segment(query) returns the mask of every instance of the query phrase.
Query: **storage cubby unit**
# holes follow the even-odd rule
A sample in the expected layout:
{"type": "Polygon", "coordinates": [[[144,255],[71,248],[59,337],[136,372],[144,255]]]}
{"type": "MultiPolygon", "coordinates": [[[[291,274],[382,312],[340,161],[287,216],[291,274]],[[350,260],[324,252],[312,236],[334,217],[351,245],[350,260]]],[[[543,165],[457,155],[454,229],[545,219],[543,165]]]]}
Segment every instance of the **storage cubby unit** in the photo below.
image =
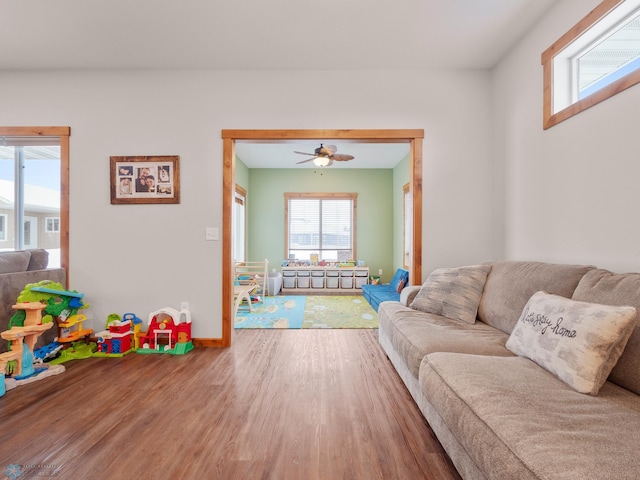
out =
{"type": "Polygon", "coordinates": [[[361,292],[363,285],[368,283],[369,275],[369,271],[368,267],[321,267],[317,266],[309,267],[298,266],[294,267],[282,267],[283,293],[301,293],[320,294],[323,292],[339,292],[347,294],[356,294],[361,292]]]}

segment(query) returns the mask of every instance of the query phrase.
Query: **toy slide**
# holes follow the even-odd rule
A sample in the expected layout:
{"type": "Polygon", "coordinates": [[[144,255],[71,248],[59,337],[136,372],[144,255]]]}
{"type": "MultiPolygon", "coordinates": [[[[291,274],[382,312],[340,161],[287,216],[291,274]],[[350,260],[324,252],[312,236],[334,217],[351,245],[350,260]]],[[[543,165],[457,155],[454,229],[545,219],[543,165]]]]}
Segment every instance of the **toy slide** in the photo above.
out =
{"type": "Polygon", "coordinates": [[[77,298],[83,298],[85,294],[72,291],[53,289],[45,287],[39,286],[33,286],[30,291],[34,291],[44,293],[48,293],[65,296],[77,298]]]}

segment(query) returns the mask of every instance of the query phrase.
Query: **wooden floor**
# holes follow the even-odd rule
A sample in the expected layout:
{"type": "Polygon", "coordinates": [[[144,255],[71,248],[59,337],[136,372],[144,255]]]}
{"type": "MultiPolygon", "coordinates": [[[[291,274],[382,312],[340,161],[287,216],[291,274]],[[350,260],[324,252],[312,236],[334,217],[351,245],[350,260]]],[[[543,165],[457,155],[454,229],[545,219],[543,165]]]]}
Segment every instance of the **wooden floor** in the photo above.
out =
{"type": "Polygon", "coordinates": [[[264,479],[290,480],[419,479],[447,480],[460,478],[379,346],[376,330],[241,330],[234,333],[233,346],[228,349],[202,348],[183,356],[131,354],[120,359],[94,358],[67,362],[65,373],[8,391],[0,400],[0,475],[11,465],[19,465],[25,478],[54,476],[61,479],[224,479],[241,480],[264,479]]]}

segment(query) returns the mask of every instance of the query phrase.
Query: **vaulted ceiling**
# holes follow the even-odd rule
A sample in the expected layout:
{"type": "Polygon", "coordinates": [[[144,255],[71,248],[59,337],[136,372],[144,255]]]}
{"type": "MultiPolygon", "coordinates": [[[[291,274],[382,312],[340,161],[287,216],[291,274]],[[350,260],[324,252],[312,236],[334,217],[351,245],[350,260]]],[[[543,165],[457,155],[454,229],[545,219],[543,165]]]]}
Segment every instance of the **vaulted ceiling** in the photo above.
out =
{"type": "MultiPolygon", "coordinates": [[[[352,70],[437,68],[442,69],[489,69],[552,7],[554,0],[274,0],[266,2],[261,0],[112,0],[101,2],[82,0],[0,0],[0,70],[43,69],[183,69],[267,70],[352,70]]],[[[310,168],[310,164],[295,165],[305,157],[293,154],[293,150],[312,151],[318,145],[300,142],[294,145],[238,145],[238,156],[250,167],[310,168]]],[[[340,151],[355,155],[354,161],[333,165],[339,168],[391,168],[409,153],[405,145],[383,145],[341,144],[327,139],[327,143],[335,143],[340,151]]]]}
{"type": "Polygon", "coordinates": [[[113,0],[98,2],[83,0],[0,0],[0,69],[81,68],[173,68],[330,70],[341,69],[491,68],[556,1],[552,0],[275,0],[268,1],[256,0],[113,0]]]}

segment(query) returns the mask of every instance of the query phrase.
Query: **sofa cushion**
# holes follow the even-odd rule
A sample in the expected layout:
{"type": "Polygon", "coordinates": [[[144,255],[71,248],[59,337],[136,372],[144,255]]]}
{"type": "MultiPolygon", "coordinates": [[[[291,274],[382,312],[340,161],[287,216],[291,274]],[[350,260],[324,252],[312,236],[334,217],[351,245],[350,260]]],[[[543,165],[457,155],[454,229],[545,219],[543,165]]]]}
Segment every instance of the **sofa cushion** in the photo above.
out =
{"type": "Polygon", "coordinates": [[[49,259],[49,252],[44,249],[29,249],[30,259],[27,270],[30,271],[39,270],[43,270],[47,268],[49,259]]]}
{"type": "Polygon", "coordinates": [[[377,313],[380,302],[389,301],[398,301],[400,298],[400,294],[395,291],[389,284],[385,285],[362,285],[363,296],[365,299],[377,313]]]}
{"type": "Polygon", "coordinates": [[[435,353],[426,357],[420,369],[419,383],[424,394],[486,478],[515,479],[637,479],[638,446],[640,441],[640,397],[607,381],[597,397],[580,394],[531,361],[521,357],[499,357],[442,353],[435,353]]]}
{"type": "Polygon", "coordinates": [[[443,268],[435,270],[429,275],[422,287],[410,305],[413,308],[428,313],[444,316],[451,319],[471,324],[475,323],[478,308],[487,275],[491,269],[490,265],[474,265],[456,268],[443,268]]]}
{"type": "Polygon", "coordinates": [[[31,255],[29,251],[7,251],[0,253],[0,274],[9,273],[13,273],[27,271],[31,255]]]}
{"type": "Polygon", "coordinates": [[[421,361],[428,353],[447,351],[451,352],[472,353],[488,355],[514,356],[505,346],[508,335],[481,322],[470,324],[451,320],[441,316],[425,313],[405,306],[397,302],[385,302],[380,304],[378,311],[379,327],[381,335],[386,335],[394,348],[405,361],[410,372],[417,379],[421,361]]]}
{"type": "Polygon", "coordinates": [[[487,277],[482,298],[478,310],[478,318],[484,322],[499,329],[508,334],[512,331],[530,297],[536,292],[541,290],[554,294],[570,298],[582,276],[594,267],[574,265],[566,265],[531,262],[500,261],[492,264],[492,268],[487,277]]]}
{"type": "MultiPolygon", "coordinates": [[[[576,289],[573,296],[575,300],[587,301],[611,305],[630,305],[635,307],[640,318],[640,274],[636,273],[624,274],[615,274],[603,269],[594,269],[586,274],[581,280],[576,289]]],[[[621,356],[609,376],[609,380],[640,395],[640,320],[637,324],[621,356]]]]}
{"type": "Polygon", "coordinates": [[[610,306],[572,300],[543,292],[538,292],[531,297],[506,343],[507,348],[517,354],[530,359],[554,374],[578,392],[596,396],[620,356],[636,324],[636,308],[626,306],[610,306]]]}

